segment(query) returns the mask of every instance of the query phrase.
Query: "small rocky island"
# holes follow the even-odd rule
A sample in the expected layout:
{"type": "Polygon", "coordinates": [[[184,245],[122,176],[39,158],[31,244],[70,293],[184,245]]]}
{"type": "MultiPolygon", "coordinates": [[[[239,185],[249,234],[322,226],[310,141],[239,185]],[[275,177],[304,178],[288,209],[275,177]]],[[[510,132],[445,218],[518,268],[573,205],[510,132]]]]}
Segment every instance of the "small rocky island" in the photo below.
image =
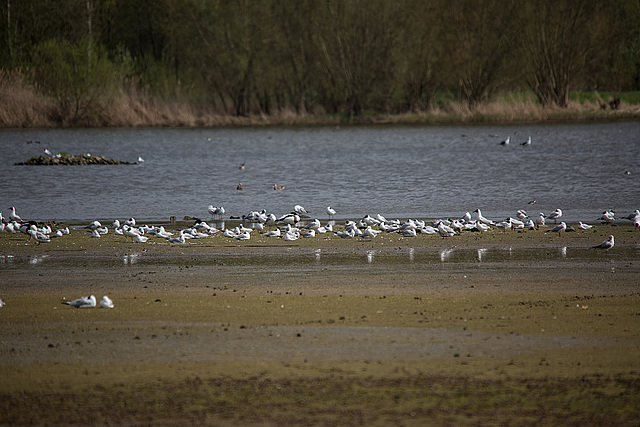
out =
{"type": "Polygon", "coordinates": [[[24,162],[15,163],[14,165],[105,165],[128,164],[138,164],[135,162],[131,162],[112,159],[101,156],[93,156],[88,154],[74,155],[70,155],[65,153],[61,153],[56,156],[35,156],[24,162]]]}

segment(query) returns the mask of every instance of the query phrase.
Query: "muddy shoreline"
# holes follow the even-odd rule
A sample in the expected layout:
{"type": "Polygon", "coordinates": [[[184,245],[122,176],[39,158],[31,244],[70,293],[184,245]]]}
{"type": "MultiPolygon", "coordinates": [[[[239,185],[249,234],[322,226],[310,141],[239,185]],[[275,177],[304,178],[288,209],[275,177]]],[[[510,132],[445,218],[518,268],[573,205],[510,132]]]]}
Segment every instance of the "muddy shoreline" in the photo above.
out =
{"type": "MultiPolygon", "coordinates": [[[[490,381],[466,398],[481,405],[492,401],[478,390],[506,389],[517,395],[520,384],[553,389],[561,379],[585,379],[595,390],[582,396],[595,409],[602,403],[601,386],[637,396],[640,361],[640,232],[625,225],[597,227],[596,231],[550,235],[542,231],[468,234],[452,238],[383,236],[369,241],[333,237],[286,242],[262,238],[240,243],[221,236],[181,245],[131,243],[116,235],[93,240],[85,230],[74,230],[69,237],[38,246],[21,235],[0,234],[1,297],[8,304],[0,310],[0,391],[6,403],[0,405],[0,424],[65,423],[54,407],[65,394],[84,404],[95,404],[94,399],[148,399],[166,404],[193,389],[209,393],[206,408],[194,411],[194,396],[178,412],[178,417],[200,423],[289,424],[322,424],[336,419],[336,401],[330,396],[315,396],[313,402],[326,410],[309,418],[310,402],[294,405],[278,416],[257,409],[272,398],[243,387],[295,381],[297,394],[316,388],[319,381],[329,387],[360,387],[363,381],[377,382],[375,387],[362,390],[391,400],[413,377],[446,378],[454,388],[467,381],[490,381]],[[88,293],[111,295],[115,309],[74,309],[59,302],[88,293]],[[616,234],[616,247],[608,252],[590,248],[611,233],[616,234]],[[224,404],[236,408],[230,413],[219,413],[224,404]],[[245,399],[254,399],[255,407],[241,406],[245,399]],[[221,397],[239,392],[229,401],[221,397]],[[158,387],[169,391],[158,397],[158,387]],[[24,413],[42,413],[30,419],[24,413]]],[[[446,407],[455,401],[439,398],[432,411],[416,417],[401,408],[381,406],[373,399],[352,403],[346,425],[417,421],[449,424],[461,421],[446,407]],[[370,413],[369,423],[358,417],[370,413]]],[[[631,424],[630,412],[640,401],[620,398],[605,418],[594,409],[580,409],[578,421],[595,420],[631,424]]],[[[141,421],[136,404],[115,400],[117,417],[100,412],[102,418],[83,418],[84,422],[117,424],[141,421]]],[[[514,401],[487,418],[480,411],[466,422],[530,420],[514,401]]],[[[170,414],[160,411],[142,423],[172,423],[170,414]]],[[[563,419],[571,410],[540,416],[544,425],[563,419]]],[[[403,403],[417,409],[428,392],[423,390],[403,403]]],[[[568,397],[551,393],[549,405],[564,405],[568,397]]]]}

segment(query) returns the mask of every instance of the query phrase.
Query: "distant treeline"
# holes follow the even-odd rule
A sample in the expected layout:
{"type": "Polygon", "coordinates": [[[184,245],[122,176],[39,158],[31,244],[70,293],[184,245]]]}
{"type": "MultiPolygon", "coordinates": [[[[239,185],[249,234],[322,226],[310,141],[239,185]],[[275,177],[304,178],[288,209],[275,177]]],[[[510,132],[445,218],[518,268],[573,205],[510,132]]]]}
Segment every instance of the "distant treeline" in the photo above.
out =
{"type": "Polygon", "coordinates": [[[0,32],[0,85],[14,88],[13,99],[22,100],[32,97],[34,105],[46,98],[46,113],[59,123],[87,122],[87,117],[99,117],[123,95],[144,100],[130,109],[143,109],[150,99],[165,105],[187,106],[211,113],[236,117],[282,114],[320,114],[356,117],[366,114],[400,114],[430,111],[445,99],[458,102],[470,111],[507,93],[526,93],[543,108],[562,108],[568,106],[570,91],[621,93],[640,90],[640,1],[546,0],[237,0],[221,1],[193,0],[6,0],[1,7],[0,32]]]}

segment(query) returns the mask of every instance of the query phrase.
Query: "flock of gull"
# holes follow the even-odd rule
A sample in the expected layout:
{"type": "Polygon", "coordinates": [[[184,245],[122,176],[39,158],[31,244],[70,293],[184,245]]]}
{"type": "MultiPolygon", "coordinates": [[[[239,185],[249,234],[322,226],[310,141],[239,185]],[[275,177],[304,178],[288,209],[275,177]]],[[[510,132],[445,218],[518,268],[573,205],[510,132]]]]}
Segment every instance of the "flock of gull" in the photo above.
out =
{"type": "MultiPolygon", "coordinates": [[[[531,216],[524,210],[518,210],[515,216],[501,221],[490,220],[483,215],[480,209],[476,209],[473,213],[467,212],[459,219],[439,219],[429,224],[425,221],[417,219],[400,220],[396,219],[389,220],[380,214],[374,216],[366,215],[358,221],[346,220],[343,226],[337,227],[334,218],[336,211],[330,207],[325,208],[329,219],[323,226],[319,218],[312,218],[307,210],[299,204],[289,213],[280,216],[264,211],[252,211],[240,217],[233,217],[241,220],[239,225],[233,228],[225,228],[223,218],[226,212],[224,208],[210,205],[208,211],[213,221],[209,223],[198,218],[193,218],[194,224],[175,233],[165,230],[164,226],[139,225],[134,217],[121,222],[117,218],[111,225],[112,232],[136,243],[146,243],[150,237],[161,239],[170,244],[177,245],[186,243],[189,239],[204,239],[220,233],[228,238],[242,241],[251,239],[252,234],[257,233],[268,238],[278,238],[288,241],[294,241],[300,238],[313,238],[319,235],[332,235],[347,239],[352,238],[373,239],[381,233],[396,233],[404,237],[414,237],[419,234],[438,235],[444,238],[452,237],[465,232],[475,232],[482,233],[492,230],[532,230],[547,226],[546,232],[550,233],[576,231],[574,227],[561,220],[564,213],[559,208],[549,214],[541,213],[531,216]]],[[[57,238],[70,234],[69,226],[53,231],[49,225],[40,226],[34,221],[25,221],[17,215],[15,207],[10,207],[7,219],[0,213],[0,231],[25,234],[37,243],[49,243],[53,238],[57,238]]],[[[90,231],[92,238],[98,238],[109,233],[110,228],[96,220],[83,227],[90,231]]],[[[614,211],[608,210],[595,220],[605,224],[611,224],[617,220],[614,211]]],[[[636,210],[622,219],[631,221],[635,227],[640,227],[640,211],[636,210]]],[[[610,235],[608,239],[594,247],[608,250],[614,246],[614,236],[610,235]]],[[[576,226],[581,230],[588,230],[593,226],[579,221],[576,226]]]]}
{"type": "MultiPolygon", "coordinates": [[[[263,211],[252,211],[240,217],[241,223],[233,228],[224,228],[223,216],[226,212],[224,208],[210,205],[208,211],[214,221],[210,224],[196,217],[192,226],[179,230],[177,237],[162,226],[139,225],[133,217],[121,223],[117,218],[111,225],[114,234],[119,235],[138,243],[146,243],[151,235],[174,245],[185,244],[188,240],[208,238],[220,232],[226,237],[240,241],[249,240],[254,232],[268,238],[279,238],[289,242],[302,238],[313,238],[319,235],[333,235],[346,239],[353,238],[372,239],[382,233],[396,233],[404,237],[414,237],[419,234],[436,235],[446,238],[469,232],[483,233],[492,230],[532,230],[550,226],[546,223],[552,221],[554,226],[545,230],[549,233],[576,231],[574,227],[561,220],[563,213],[559,208],[549,214],[540,213],[531,217],[523,210],[518,210],[515,216],[501,221],[494,221],[484,217],[480,209],[476,209],[473,213],[467,212],[459,219],[439,219],[430,224],[425,221],[417,219],[400,220],[396,219],[388,220],[380,214],[374,216],[366,215],[358,221],[348,220],[338,229],[334,230],[336,211],[330,207],[325,208],[329,219],[323,226],[319,218],[312,218],[304,207],[296,205],[290,213],[280,216],[263,211]],[[220,229],[213,226],[223,224],[220,229]]],[[[10,207],[7,219],[0,210],[0,232],[26,234],[39,245],[70,234],[69,226],[53,231],[49,225],[40,225],[35,221],[25,221],[16,212],[15,207],[10,207]]],[[[63,304],[78,308],[114,308],[113,302],[106,294],[99,303],[93,294],[70,301],[62,300],[63,304]]],[[[91,238],[98,238],[109,233],[109,228],[96,220],[82,228],[91,231],[91,238]]],[[[617,219],[614,211],[608,210],[595,220],[605,224],[613,224],[617,219]]],[[[640,211],[636,210],[622,219],[631,221],[636,228],[640,228],[640,211]]],[[[614,236],[610,235],[607,239],[592,248],[608,250],[614,247],[614,236]]],[[[578,221],[577,229],[588,230],[594,226],[578,221]]],[[[0,298],[0,308],[5,303],[0,298]]]]}

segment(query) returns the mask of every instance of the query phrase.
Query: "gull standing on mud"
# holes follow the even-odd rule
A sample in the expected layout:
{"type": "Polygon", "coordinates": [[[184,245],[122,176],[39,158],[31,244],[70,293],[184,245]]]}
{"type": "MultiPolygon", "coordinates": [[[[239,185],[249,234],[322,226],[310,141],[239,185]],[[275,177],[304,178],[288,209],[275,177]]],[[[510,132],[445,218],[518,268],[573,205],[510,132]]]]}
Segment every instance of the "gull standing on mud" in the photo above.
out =
{"type": "Polygon", "coordinates": [[[478,216],[478,221],[482,222],[488,225],[495,225],[495,223],[491,220],[488,219],[483,216],[481,211],[478,207],[478,209],[474,210],[474,214],[475,212],[478,216]]]}
{"type": "Polygon", "coordinates": [[[592,247],[594,248],[608,250],[614,247],[614,237],[613,235],[609,235],[609,237],[604,241],[598,245],[592,247]]]}
{"type": "Polygon", "coordinates": [[[566,231],[566,229],[567,227],[565,222],[561,222],[561,223],[557,225],[551,229],[546,231],[547,232],[558,232],[559,236],[561,232],[566,231]]]}
{"type": "Polygon", "coordinates": [[[96,307],[96,298],[93,294],[89,296],[84,296],[75,300],[69,301],[62,301],[63,304],[69,305],[76,308],[92,308],[96,307]]]}
{"type": "Polygon", "coordinates": [[[112,300],[107,296],[103,296],[99,304],[100,308],[110,308],[110,309],[114,308],[114,304],[112,300]]]}
{"type": "Polygon", "coordinates": [[[557,223],[557,221],[563,214],[561,209],[556,209],[556,210],[547,216],[547,217],[545,218],[554,220],[554,223],[557,223]]]}

